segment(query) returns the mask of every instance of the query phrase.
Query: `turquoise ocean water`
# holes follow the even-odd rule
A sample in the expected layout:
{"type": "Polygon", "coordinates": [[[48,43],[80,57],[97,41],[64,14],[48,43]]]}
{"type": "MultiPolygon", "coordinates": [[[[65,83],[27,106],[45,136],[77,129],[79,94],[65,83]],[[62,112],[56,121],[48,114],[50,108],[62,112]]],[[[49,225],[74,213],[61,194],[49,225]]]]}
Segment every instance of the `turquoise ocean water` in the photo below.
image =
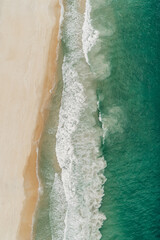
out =
{"type": "Polygon", "coordinates": [[[108,126],[109,124],[108,132],[102,145],[103,153],[107,162],[108,166],[105,171],[105,175],[108,179],[105,185],[105,195],[103,199],[101,210],[106,213],[107,219],[101,229],[102,236],[102,240],[137,240],[141,239],[146,240],[156,240],[160,239],[160,96],[160,2],[156,0],[121,0],[117,1],[104,1],[103,5],[96,8],[92,15],[95,17],[95,25],[98,24],[114,29],[114,35],[102,37],[102,50],[105,56],[105,60],[110,62],[111,70],[110,76],[99,83],[97,94],[100,99],[100,110],[108,126]]]}
{"type": "Polygon", "coordinates": [[[38,164],[38,175],[41,183],[39,198],[35,215],[33,230],[33,239],[40,240],[153,240],[160,239],[160,126],[160,100],[159,96],[160,88],[160,2],[156,0],[87,0],[85,14],[77,0],[65,0],[64,5],[64,12],[61,30],[61,38],[62,42],[60,51],[58,73],[59,83],[56,93],[53,97],[49,107],[49,116],[41,140],[38,164]],[[56,167],[57,160],[62,170],[56,167]]]}

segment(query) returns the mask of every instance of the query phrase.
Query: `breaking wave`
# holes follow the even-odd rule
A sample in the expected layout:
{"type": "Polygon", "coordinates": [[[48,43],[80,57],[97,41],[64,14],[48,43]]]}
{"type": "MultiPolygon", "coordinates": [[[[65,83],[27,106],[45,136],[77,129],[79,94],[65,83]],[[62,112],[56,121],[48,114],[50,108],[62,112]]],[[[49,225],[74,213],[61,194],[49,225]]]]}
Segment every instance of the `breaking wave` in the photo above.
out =
{"type": "Polygon", "coordinates": [[[88,0],[86,3],[85,15],[80,14],[78,10],[78,5],[76,1],[72,2],[68,0],[65,5],[64,21],[62,39],[65,49],[62,71],[63,75],[63,89],[59,119],[59,123],[56,138],[56,152],[58,161],[62,171],[61,176],[55,175],[55,179],[53,189],[53,195],[56,194],[56,200],[53,205],[51,213],[51,219],[54,225],[53,239],[60,240],[98,240],[101,238],[100,229],[106,217],[99,210],[104,193],[103,186],[105,179],[103,172],[106,164],[99,149],[102,135],[102,129],[98,123],[96,88],[95,77],[89,66],[88,53],[94,45],[98,36],[98,32],[92,28],[90,17],[91,7],[88,0]],[[58,216],[58,220],[54,219],[58,216]]]}
{"type": "Polygon", "coordinates": [[[89,0],[86,0],[86,7],[84,17],[84,23],[82,29],[83,30],[82,37],[83,50],[85,57],[87,63],[89,64],[88,53],[92,48],[95,44],[98,38],[99,34],[99,32],[92,27],[90,15],[91,11],[91,7],[90,2],[89,0]]]}

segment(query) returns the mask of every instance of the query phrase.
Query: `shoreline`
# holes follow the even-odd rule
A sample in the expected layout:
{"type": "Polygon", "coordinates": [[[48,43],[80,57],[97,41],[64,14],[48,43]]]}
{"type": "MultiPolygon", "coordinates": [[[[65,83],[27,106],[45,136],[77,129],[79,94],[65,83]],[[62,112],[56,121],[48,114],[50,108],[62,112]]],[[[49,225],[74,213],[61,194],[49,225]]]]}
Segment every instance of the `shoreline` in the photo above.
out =
{"type": "Polygon", "coordinates": [[[18,239],[21,240],[22,238],[27,240],[32,238],[32,229],[34,221],[33,222],[34,215],[38,201],[39,197],[39,182],[37,174],[37,170],[38,152],[39,151],[41,135],[43,131],[46,120],[48,115],[48,111],[47,107],[49,103],[51,97],[55,90],[57,83],[58,79],[56,77],[57,59],[59,44],[60,39],[58,39],[59,32],[60,16],[60,10],[61,12],[59,1],[54,7],[54,17],[56,18],[55,22],[55,26],[53,26],[52,32],[48,54],[48,58],[45,77],[44,82],[40,105],[37,120],[36,127],[33,135],[34,135],[32,142],[31,152],[26,164],[23,175],[24,177],[24,183],[25,199],[23,204],[23,208],[21,214],[21,218],[18,233],[18,239]]]}

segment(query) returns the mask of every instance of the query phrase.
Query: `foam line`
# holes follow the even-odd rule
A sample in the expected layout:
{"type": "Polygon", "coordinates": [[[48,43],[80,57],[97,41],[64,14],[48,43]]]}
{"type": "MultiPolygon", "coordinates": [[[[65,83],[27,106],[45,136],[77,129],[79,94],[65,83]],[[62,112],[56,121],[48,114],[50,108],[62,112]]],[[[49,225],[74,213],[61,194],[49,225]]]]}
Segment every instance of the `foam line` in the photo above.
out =
{"type": "Polygon", "coordinates": [[[84,21],[82,29],[83,30],[82,37],[83,50],[86,61],[89,65],[88,53],[90,52],[92,48],[95,44],[98,38],[99,34],[99,32],[92,27],[90,15],[91,11],[91,7],[90,2],[89,0],[86,0],[86,5],[84,17],[84,21]]]}

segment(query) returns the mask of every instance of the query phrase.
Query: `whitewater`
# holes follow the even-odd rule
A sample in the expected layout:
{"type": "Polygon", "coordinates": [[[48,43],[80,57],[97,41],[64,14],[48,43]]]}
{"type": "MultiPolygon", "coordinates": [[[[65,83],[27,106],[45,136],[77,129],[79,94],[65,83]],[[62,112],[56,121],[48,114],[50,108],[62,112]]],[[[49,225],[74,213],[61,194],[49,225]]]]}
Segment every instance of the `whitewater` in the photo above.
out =
{"type": "Polygon", "coordinates": [[[63,86],[58,128],[56,135],[56,153],[58,162],[62,170],[61,173],[55,174],[55,178],[52,189],[51,196],[55,203],[51,206],[50,214],[52,234],[52,239],[61,240],[90,240],[94,239],[99,240],[101,237],[100,229],[103,223],[106,218],[104,214],[99,211],[104,193],[103,185],[106,180],[103,173],[106,163],[100,150],[100,146],[103,133],[100,122],[100,117],[98,111],[96,91],[96,80],[95,73],[89,60],[89,55],[96,44],[99,34],[97,30],[93,28],[90,15],[91,11],[91,6],[89,0],[87,0],[84,14],[80,13],[80,7],[78,1],[72,1],[68,0],[64,5],[63,22],[61,28],[61,38],[64,51],[64,57],[62,66],[63,86]]]}

